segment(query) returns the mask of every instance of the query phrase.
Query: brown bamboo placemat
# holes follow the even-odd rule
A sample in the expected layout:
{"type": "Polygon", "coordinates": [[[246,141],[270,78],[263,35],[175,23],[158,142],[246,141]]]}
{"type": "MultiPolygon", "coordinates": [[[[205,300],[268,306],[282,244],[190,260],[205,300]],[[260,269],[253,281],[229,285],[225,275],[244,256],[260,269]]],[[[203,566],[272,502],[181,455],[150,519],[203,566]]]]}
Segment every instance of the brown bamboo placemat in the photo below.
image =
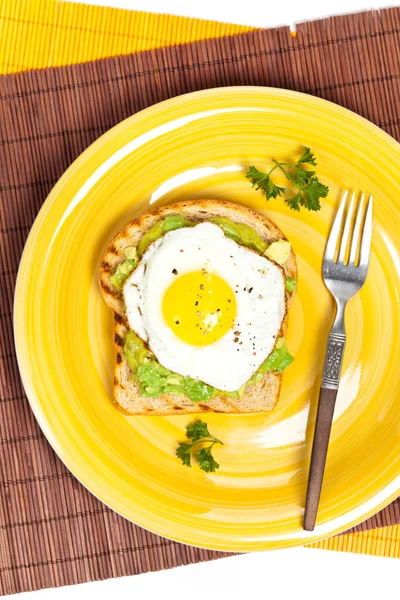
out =
{"type": "MultiPolygon", "coordinates": [[[[400,9],[390,9],[379,12],[369,12],[299,25],[296,37],[292,37],[288,28],[266,30],[156,50],[79,65],[0,77],[0,289],[0,535],[0,593],[4,594],[156,570],[219,557],[227,554],[186,547],[149,533],[126,521],[105,507],[80,485],[57,458],[47,443],[29,408],[19,377],[12,332],[12,303],[18,263],[32,222],[50,190],[64,171],[83,150],[110,127],[141,109],[172,96],[200,89],[225,85],[266,85],[293,89],[321,96],[349,108],[370,119],[400,141],[400,9]]],[[[400,505],[397,501],[355,530],[360,530],[400,523],[400,505]]]]}

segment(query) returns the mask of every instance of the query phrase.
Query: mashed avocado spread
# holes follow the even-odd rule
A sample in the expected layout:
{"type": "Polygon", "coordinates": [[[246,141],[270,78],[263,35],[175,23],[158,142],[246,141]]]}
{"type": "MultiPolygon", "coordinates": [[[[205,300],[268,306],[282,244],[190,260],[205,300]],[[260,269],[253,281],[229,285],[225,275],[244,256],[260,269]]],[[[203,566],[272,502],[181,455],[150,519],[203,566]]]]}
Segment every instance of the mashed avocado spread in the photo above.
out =
{"type": "MultiPolygon", "coordinates": [[[[194,402],[205,402],[218,395],[240,399],[243,395],[246,385],[234,392],[223,392],[200,381],[171,372],[160,364],[153,353],[147,349],[144,343],[131,329],[126,335],[124,343],[124,354],[132,373],[132,378],[140,384],[140,391],[143,396],[158,397],[163,394],[185,395],[194,402]]],[[[180,215],[171,215],[156,223],[141,239],[137,248],[130,247],[125,250],[125,261],[119,264],[115,272],[110,279],[112,284],[121,291],[127,278],[137,265],[139,259],[144,253],[150,244],[161,237],[167,232],[184,227],[189,227],[193,224],[180,215]]],[[[209,221],[219,226],[227,236],[240,244],[267,256],[273,260],[277,258],[279,263],[283,253],[287,260],[290,253],[290,244],[281,240],[268,245],[255,230],[244,224],[233,223],[229,218],[211,218],[209,221]]],[[[255,384],[261,381],[264,373],[268,371],[280,373],[290,365],[294,359],[289,353],[286,347],[284,338],[278,338],[275,348],[266,360],[247,383],[255,384]]],[[[296,279],[286,278],[286,288],[289,293],[295,290],[296,279]]]]}
{"type": "Polygon", "coordinates": [[[171,394],[186,395],[193,401],[206,401],[213,397],[216,391],[214,388],[196,380],[173,373],[161,365],[156,359],[153,353],[146,348],[143,342],[134,332],[130,330],[125,337],[124,348],[124,355],[132,372],[132,377],[139,381],[141,394],[145,396],[153,397],[157,397],[164,393],[171,394]]]}
{"type": "MultiPolygon", "coordinates": [[[[170,394],[185,395],[195,402],[206,401],[218,395],[240,399],[244,392],[246,385],[234,392],[223,392],[192,378],[179,375],[168,370],[159,363],[152,352],[146,348],[143,341],[131,330],[126,335],[124,345],[124,355],[132,372],[133,379],[139,382],[141,395],[151,397],[158,397],[163,394],[170,394]]],[[[268,371],[281,372],[293,362],[294,358],[289,353],[286,347],[284,338],[278,338],[275,348],[267,359],[249,381],[250,384],[257,384],[262,378],[264,373],[268,371]]]]}

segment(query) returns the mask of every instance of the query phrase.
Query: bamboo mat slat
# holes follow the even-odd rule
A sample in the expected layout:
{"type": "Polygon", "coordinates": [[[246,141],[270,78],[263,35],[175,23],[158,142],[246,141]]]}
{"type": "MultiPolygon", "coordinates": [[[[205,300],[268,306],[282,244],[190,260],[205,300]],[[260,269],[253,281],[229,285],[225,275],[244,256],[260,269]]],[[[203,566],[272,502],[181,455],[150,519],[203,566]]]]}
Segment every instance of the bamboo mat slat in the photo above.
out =
{"type": "MultiPolygon", "coordinates": [[[[399,63],[400,9],[388,9],[379,13],[369,12],[299,25],[297,37],[291,36],[288,28],[259,31],[125,56],[85,64],[0,77],[0,284],[2,291],[0,301],[0,593],[10,593],[148,571],[215,558],[225,554],[185,547],[146,532],[122,519],[103,506],[74,479],[48,446],[30,410],[19,378],[12,335],[12,301],[18,263],[32,222],[50,189],[68,166],[90,143],[119,121],[149,105],[181,93],[218,85],[269,85],[305,91],[326,98],[362,114],[400,140],[399,63]],[[113,111],[109,111],[117,88],[120,101],[113,111]]],[[[317,546],[356,551],[370,551],[389,555],[398,549],[399,501],[357,528],[362,531],[381,526],[377,533],[357,533],[334,538],[317,546]]]]}

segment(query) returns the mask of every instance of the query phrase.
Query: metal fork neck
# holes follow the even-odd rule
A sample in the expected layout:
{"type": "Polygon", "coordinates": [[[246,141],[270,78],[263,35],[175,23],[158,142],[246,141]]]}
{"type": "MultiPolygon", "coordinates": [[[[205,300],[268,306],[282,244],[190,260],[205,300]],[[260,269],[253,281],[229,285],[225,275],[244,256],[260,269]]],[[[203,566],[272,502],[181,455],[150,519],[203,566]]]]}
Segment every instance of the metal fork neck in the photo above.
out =
{"type": "Polygon", "coordinates": [[[334,333],[345,336],[345,331],[344,314],[347,301],[344,301],[339,298],[336,298],[336,313],[333,325],[332,326],[331,333],[334,333]]]}

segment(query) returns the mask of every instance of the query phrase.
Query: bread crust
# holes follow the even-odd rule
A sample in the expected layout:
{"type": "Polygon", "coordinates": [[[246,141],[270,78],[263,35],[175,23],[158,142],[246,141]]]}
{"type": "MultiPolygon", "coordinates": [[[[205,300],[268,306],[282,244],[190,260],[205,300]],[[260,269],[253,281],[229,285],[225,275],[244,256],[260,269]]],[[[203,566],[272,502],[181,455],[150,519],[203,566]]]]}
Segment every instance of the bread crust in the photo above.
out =
{"type": "MultiPolygon", "coordinates": [[[[100,269],[100,283],[102,295],[107,304],[114,312],[115,323],[114,340],[116,357],[113,390],[114,404],[126,415],[162,415],[195,414],[209,412],[236,414],[262,412],[267,412],[273,409],[279,397],[283,374],[265,373],[262,380],[254,385],[248,384],[241,399],[217,396],[206,402],[193,402],[185,396],[178,396],[174,394],[164,394],[157,398],[145,397],[141,395],[138,383],[132,380],[130,369],[123,355],[123,345],[125,336],[128,330],[123,293],[112,285],[110,278],[119,263],[125,260],[124,250],[130,246],[137,246],[144,234],[159,220],[171,215],[181,215],[190,221],[197,222],[206,221],[213,217],[227,217],[234,222],[250,225],[268,244],[286,238],[277,226],[267,217],[244,206],[225,201],[207,199],[175,203],[147,212],[131,221],[116,234],[106,249],[102,258],[100,269]]],[[[283,268],[286,276],[297,279],[297,268],[295,255],[292,248],[290,255],[283,268]]],[[[286,309],[280,334],[285,335],[287,330],[288,314],[286,309]]],[[[294,294],[286,293],[286,306],[288,310],[293,298],[294,294]]]]}

